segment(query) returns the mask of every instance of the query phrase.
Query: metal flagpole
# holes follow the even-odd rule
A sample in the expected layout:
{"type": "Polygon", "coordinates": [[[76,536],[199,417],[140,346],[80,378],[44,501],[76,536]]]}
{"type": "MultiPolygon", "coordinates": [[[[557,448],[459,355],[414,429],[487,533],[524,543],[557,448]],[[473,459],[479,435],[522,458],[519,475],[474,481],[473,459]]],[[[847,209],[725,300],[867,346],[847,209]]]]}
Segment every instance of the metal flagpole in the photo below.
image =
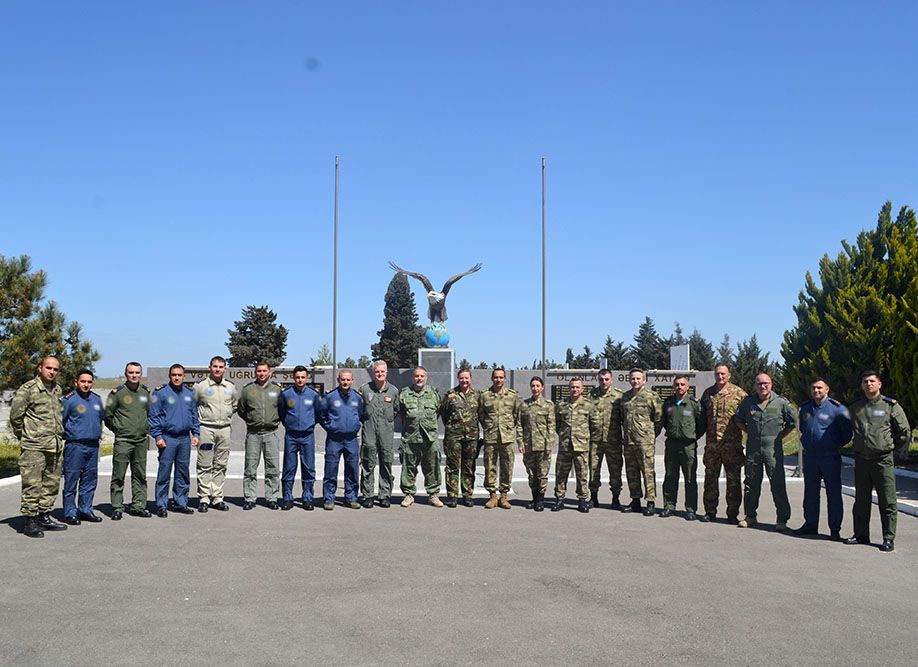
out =
{"type": "Polygon", "coordinates": [[[332,347],[332,367],[333,371],[332,382],[336,382],[337,370],[337,283],[338,259],[338,204],[339,182],[339,156],[335,156],[335,180],[334,203],[334,224],[333,279],[333,324],[332,347]]]}
{"type": "Polygon", "coordinates": [[[541,365],[543,377],[546,375],[546,271],[546,189],[545,185],[546,177],[546,161],[544,157],[541,160],[541,213],[542,235],[542,334],[541,365]]]}

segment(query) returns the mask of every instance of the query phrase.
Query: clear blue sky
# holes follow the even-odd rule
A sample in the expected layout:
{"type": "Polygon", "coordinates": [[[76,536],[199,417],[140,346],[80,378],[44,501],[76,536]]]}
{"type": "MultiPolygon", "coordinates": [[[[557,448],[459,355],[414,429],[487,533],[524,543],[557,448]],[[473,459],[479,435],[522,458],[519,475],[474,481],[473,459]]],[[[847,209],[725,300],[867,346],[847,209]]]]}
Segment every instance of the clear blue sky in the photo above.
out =
{"type": "Polygon", "coordinates": [[[436,284],[480,260],[485,269],[459,283],[449,296],[449,328],[458,357],[520,366],[540,356],[540,157],[548,158],[549,319],[548,356],[563,360],[565,347],[600,346],[607,335],[629,342],[646,314],[668,335],[675,320],[717,342],[727,332],[735,342],[756,333],[765,349],[777,354],[806,272],[874,221],[884,200],[918,207],[918,50],[915,46],[918,4],[911,2],[631,2],[359,2],[41,3],[9,0],[0,4],[0,253],[30,255],[50,276],[48,293],[102,350],[101,373],[116,375],[129,357],[148,365],[198,364],[225,350],[226,331],[245,304],[268,304],[290,330],[288,363],[307,361],[331,336],[333,157],[341,154],[339,320],[338,359],[368,353],[381,323],[389,260],[429,275],[436,284]]]}

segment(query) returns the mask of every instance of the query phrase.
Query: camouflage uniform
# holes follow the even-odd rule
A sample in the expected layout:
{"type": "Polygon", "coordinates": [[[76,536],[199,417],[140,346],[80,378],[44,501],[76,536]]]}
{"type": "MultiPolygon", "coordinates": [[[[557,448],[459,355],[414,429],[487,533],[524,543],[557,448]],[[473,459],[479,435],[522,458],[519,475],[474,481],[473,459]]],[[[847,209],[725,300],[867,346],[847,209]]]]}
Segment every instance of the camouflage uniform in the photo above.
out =
{"type": "Polygon", "coordinates": [[[869,525],[872,502],[872,491],[876,488],[884,540],[894,540],[897,528],[897,501],[893,454],[895,448],[907,449],[911,440],[911,429],[901,405],[894,399],[882,395],[870,401],[862,395],[849,406],[853,428],[853,445],[855,464],[855,501],[853,511],[854,537],[869,541],[869,525]]]}
{"type": "Polygon", "coordinates": [[[478,407],[480,392],[471,388],[463,393],[458,386],[447,392],[440,405],[440,415],[445,429],[444,440],[446,488],[448,497],[458,497],[460,490],[464,497],[470,497],[474,489],[477,448],[479,431],[478,414],[478,407]]]}
{"type": "Polygon", "coordinates": [[[706,430],[706,418],[701,403],[687,394],[681,401],[674,395],[667,398],[663,404],[663,417],[666,434],[664,459],[665,473],[663,487],[664,509],[675,509],[678,492],[680,470],[683,476],[685,487],[685,510],[693,513],[697,511],[697,440],[706,430]]]}
{"type": "Polygon", "coordinates": [[[403,494],[413,496],[416,490],[416,478],[419,464],[424,475],[425,488],[429,496],[439,494],[441,483],[439,463],[439,447],[437,429],[437,415],[441,399],[433,387],[426,385],[420,392],[411,387],[403,388],[399,394],[398,411],[402,419],[403,426],[402,439],[402,454],[401,489],[403,494]]]}
{"type": "Polygon", "coordinates": [[[499,392],[494,392],[493,387],[481,392],[479,399],[479,421],[482,427],[484,444],[485,487],[491,493],[498,492],[498,460],[500,465],[499,482],[499,491],[503,494],[510,492],[515,454],[513,449],[519,417],[521,402],[516,391],[505,387],[499,392]]]}
{"type": "Polygon", "coordinates": [[[130,467],[132,496],[131,500],[132,510],[138,512],[146,510],[148,492],[146,474],[149,429],[148,414],[150,393],[145,385],[139,384],[133,390],[125,383],[115,388],[108,396],[105,407],[105,424],[115,435],[113,449],[110,495],[113,512],[120,512],[124,510],[123,490],[126,472],[130,467]]]}
{"type": "Polygon", "coordinates": [[[62,455],[63,449],[63,430],[61,412],[62,389],[55,383],[47,386],[37,377],[22,385],[16,392],[11,405],[9,418],[13,433],[20,442],[21,452],[19,459],[19,466],[21,474],[21,514],[31,517],[50,513],[60,487],[62,455]]]}
{"type": "Polygon", "coordinates": [[[555,474],[556,478],[555,497],[561,499],[565,497],[568,478],[573,464],[576,478],[576,492],[580,501],[588,500],[590,436],[590,416],[593,410],[593,402],[584,395],[573,402],[565,401],[559,402],[556,407],[556,419],[559,442],[555,474]]]}
{"type": "Polygon", "coordinates": [[[609,475],[609,485],[613,496],[618,496],[622,488],[622,467],[623,463],[621,423],[621,399],[624,392],[614,387],[601,394],[599,388],[594,389],[592,395],[594,410],[590,417],[590,478],[589,487],[591,492],[596,493],[601,485],[602,458],[605,457],[609,475]]]}
{"type": "Polygon", "coordinates": [[[518,439],[525,447],[523,459],[528,475],[529,485],[534,498],[545,496],[553,445],[556,438],[555,405],[543,396],[536,401],[529,397],[521,404],[518,432],[518,439]]]}
{"type": "Polygon", "coordinates": [[[649,504],[655,502],[656,496],[655,471],[655,441],[662,429],[662,404],[658,396],[647,386],[637,393],[632,389],[624,393],[621,400],[621,408],[623,431],[623,449],[629,492],[633,501],[641,498],[641,475],[644,482],[644,497],[649,504]]]}
{"type": "Polygon", "coordinates": [[[719,501],[719,478],[722,466],[726,479],[726,516],[731,519],[737,518],[742,500],[741,471],[745,460],[742,443],[742,433],[732,420],[740,403],[748,394],[742,389],[729,382],[718,392],[715,384],[704,391],[700,400],[706,415],[707,427],[703,457],[705,472],[703,496],[704,512],[709,515],[716,515],[719,501]]]}

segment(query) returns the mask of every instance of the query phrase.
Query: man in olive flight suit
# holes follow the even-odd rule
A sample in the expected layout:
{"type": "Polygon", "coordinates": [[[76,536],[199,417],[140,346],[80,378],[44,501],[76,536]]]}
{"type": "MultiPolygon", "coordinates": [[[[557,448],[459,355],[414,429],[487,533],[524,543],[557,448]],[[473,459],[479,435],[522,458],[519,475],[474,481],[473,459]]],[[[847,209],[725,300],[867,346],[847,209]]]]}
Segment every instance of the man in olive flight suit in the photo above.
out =
{"type": "Polygon", "coordinates": [[[257,470],[262,456],[264,457],[266,506],[272,510],[280,509],[277,501],[280,491],[279,441],[277,431],[280,421],[278,402],[283,387],[271,380],[272,371],[266,362],[257,362],[255,369],[256,380],[247,384],[243,389],[237,403],[237,412],[247,425],[243,486],[244,501],[243,510],[251,510],[255,507],[257,498],[257,470]]]}
{"type": "Polygon", "coordinates": [[[360,496],[357,500],[366,508],[373,508],[375,473],[377,465],[379,469],[378,500],[380,507],[389,508],[393,481],[392,469],[394,454],[394,421],[399,395],[398,389],[387,381],[388,368],[385,361],[377,360],[372,365],[374,380],[360,387],[359,392],[364,401],[364,420],[362,427],[360,450],[360,496]]]}
{"type": "Polygon", "coordinates": [[[685,519],[689,521],[695,520],[698,507],[697,470],[697,439],[706,432],[707,423],[702,405],[689,394],[689,378],[684,375],[677,375],[673,381],[674,394],[663,401],[663,421],[666,434],[664,462],[665,474],[663,485],[664,508],[660,516],[665,518],[670,516],[675,508],[678,494],[680,469],[685,483],[685,519]]]}
{"type": "Polygon", "coordinates": [[[128,362],[124,372],[125,382],[114,389],[106,399],[104,423],[114,434],[110,493],[112,508],[111,520],[121,520],[124,512],[139,518],[149,518],[151,514],[147,508],[148,489],[146,475],[149,426],[148,416],[150,393],[146,386],[141,384],[142,366],[137,362],[128,362]],[[130,467],[132,496],[130,505],[125,508],[123,496],[125,474],[130,467]]]}
{"type": "Polygon", "coordinates": [[[894,448],[907,450],[911,441],[911,429],[903,409],[897,400],[881,395],[882,382],[876,371],[869,370],[861,375],[861,388],[864,395],[851,403],[848,409],[851,416],[853,429],[853,446],[855,457],[855,501],[853,511],[854,535],[845,540],[845,544],[870,544],[869,527],[873,489],[877,493],[883,536],[883,541],[879,548],[883,552],[893,552],[897,526],[897,502],[893,455],[894,448]]]}

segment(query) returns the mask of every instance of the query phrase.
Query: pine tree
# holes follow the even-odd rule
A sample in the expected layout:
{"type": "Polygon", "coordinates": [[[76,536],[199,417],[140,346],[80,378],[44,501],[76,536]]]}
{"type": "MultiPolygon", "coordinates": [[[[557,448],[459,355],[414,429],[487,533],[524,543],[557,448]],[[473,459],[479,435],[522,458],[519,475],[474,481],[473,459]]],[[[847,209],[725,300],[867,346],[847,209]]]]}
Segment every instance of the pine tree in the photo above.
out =
{"type": "Polygon", "coordinates": [[[716,356],[716,363],[724,363],[730,366],[732,366],[734,359],[731,342],[728,334],[725,334],[720,344],[717,349],[716,356]]]}
{"type": "MultiPolygon", "coordinates": [[[[327,343],[323,343],[316,352],[316,356],[310,359],[310,366],[331,366],[333,362],[330,348],[327,343]]],[[[351,367],[346,363],[351,359],[346,359],[344,363],[339,366],[346,368],[351,367]]]]}
{"type": "Polygon", "coordinates": [[[264,361],[272,367],[278,366],[285,360],[288,331],[284,326],[276,324],[277,314],[265,305],[259,306],[250,305],[242,308],[241,319],[234,322],[233,328],[227,330],[229,337],[226,344],[230,354],[228,365],[234,367],[253,367],[257,362],[264,361]]]}
{"type": "Polygon", "coordinates": [[[656,330],[654,321],[647,315],[634,338],[634,344],[631,349],[635,366],[647,370],[668,368],[670,362],[667,341],[662,340],[656,330]]]}
{"type": "Polygon", "coordinates": [[[472,366],[468,359],[462,358],[458,365],[458,370],[472,370],[472,366]]]}
{"type": "Polygon", "coordinates": [[[696,370],[707,371],[713,370],[715,362],[715,353],[711,342],[704,338],[697,328],[692,331],[688,341],[690,348],[690,358],[692,367],[696,370]]]}
{"type": "Polygon", "coordinates": [[[349,356],[344,359],[341,365],[342,368],[359,368],[358,361],[349,356]]]}
{"type": "Polygon", "coordinates": [[[674,331],[672,335],[669,339],[668,343],[670,347],[684,345],[688,343],[688,341],[684,336],[680,323],[677,320],[674,324],[674,331]]]}
{"type": "Polygon", "coordinates": [[[581,354],[577,355],[573,355],[572,351],[568,348],[567,361],[568,368],[585,369],[593,369],[598,367],[598,358],[594,356],[589,346],[585,345],[581,354]]]}
{"type": "Polygon", "coordinates": [[[385,297],[383,328],[377,332],[379,336],[379,342],[371,346],[374,357],[383,360],[392,368],[408,368],[416,365],[418,350],[423,346],[424,328],[418,325],[418,315],[407,278],[404,274],[396,273],[389,282],[385,297]]]}
{"type": "Polygon", "coordinates": [[[607,368],[611,370],[628,370],[634,366],[630,348],[620,341],[613,341],[610,336],[607,336],[601,355],[607,362],[607,368]]]}
{"type": "Polygon", "coordinates": [[[58,357],[62,367],[57,381],[67,392],[71,388],[77,372],[84,368],[92,369],[101,356],[91,343],[84,339],[81,325],[73,320],[69,323],[54,301],[44,302],[47,277],[43,270],[32,272],[30,258],[26,256],[7,258],[0,254],[0,390],[15,388],[35,376],[38,364],[43,356],[52,355],[58,357]]]}
{"type": "Polygon", "coordinates": [[[757,341],[757,337],[754,333],[748,341],[741,341],[737,346],[737,352],[732,367],[731,373],[732,377],[731,382],[742,388],[752,395],[754,391],[754,378],[761,373],[765,373],[772,377],[773,385],[773,392],[782,393],[781,383],[782,379],[780,366],[769,360],[769,354],[762,351],[757,341]]]}

